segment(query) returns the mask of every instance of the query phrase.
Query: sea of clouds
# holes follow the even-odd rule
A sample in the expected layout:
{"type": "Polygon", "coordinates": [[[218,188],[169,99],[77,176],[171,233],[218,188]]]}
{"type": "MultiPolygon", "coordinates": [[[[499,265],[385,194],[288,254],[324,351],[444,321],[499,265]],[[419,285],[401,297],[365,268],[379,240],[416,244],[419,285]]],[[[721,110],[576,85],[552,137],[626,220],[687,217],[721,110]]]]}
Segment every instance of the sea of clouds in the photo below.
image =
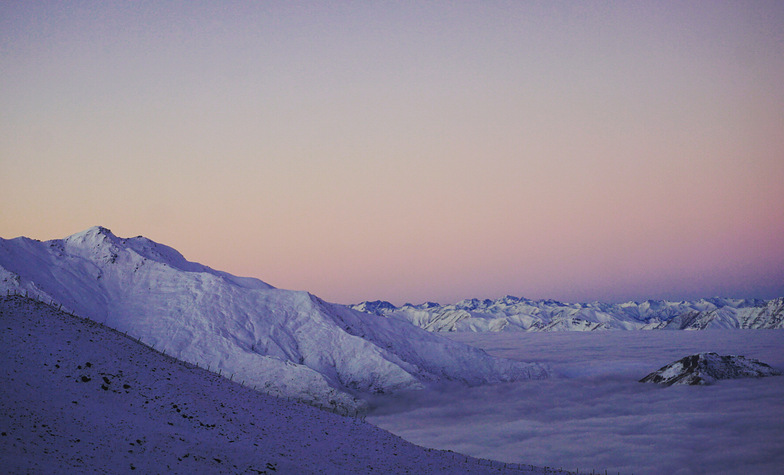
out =
{"type": "Polygon", "coordinates": [[[735,473],[784,473],[784,377],[722,381],[712,386],[675,386],[667,388],[637,382],[645,375],[686,355],[707,351],[753,357],[784,370],[784,331],[770,330],[708,331],[509,333],[461,333],[447,335],[507,358],[548,363],[555,376],[550,379],[471,388],[450,387],[381,400],[368,420],[415,443],[503,461],[533,464],[586,472],[650,474],[735,473]]]}

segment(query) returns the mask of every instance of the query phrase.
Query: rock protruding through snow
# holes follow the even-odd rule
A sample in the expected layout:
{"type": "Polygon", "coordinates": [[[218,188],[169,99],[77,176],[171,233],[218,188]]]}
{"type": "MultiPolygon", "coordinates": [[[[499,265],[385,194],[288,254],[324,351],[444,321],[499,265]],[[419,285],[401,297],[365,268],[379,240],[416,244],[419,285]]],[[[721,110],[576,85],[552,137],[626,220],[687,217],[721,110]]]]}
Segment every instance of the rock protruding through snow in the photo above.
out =
{"type": "Polygon", "coordinates": [[[714,352],[707,352],[688,356],[667,365],[641,379],[640,382],[660,384],[664,386],[679,385],[709,385],[718,380],[746,378],[756,378],[769,376],[780,375],[781,371],[773,368],[767,364],[754,359],[736,355],[720,355],[714,352]]]}

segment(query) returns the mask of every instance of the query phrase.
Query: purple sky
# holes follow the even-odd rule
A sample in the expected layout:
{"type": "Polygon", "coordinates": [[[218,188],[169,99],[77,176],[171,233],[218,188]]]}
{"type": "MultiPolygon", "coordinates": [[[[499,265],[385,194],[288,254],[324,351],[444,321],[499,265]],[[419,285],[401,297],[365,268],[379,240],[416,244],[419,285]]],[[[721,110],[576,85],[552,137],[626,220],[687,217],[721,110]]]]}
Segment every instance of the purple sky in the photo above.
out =
{"type": "Polygon", "coordinates": [[[0,3],[0,237],[60,238],[100,223],[122,237],[142,235],[179,249],[186,257],[232,273],[258,277],[278,287],[308,290],[326,299],[343,303],[380,298],[399,303],[511,295],[572,301],[721,296],[765,298],[784,295],[784,6],[782,2],[544,2],[91,2],[67,3],[28,2],[0,3]]]}

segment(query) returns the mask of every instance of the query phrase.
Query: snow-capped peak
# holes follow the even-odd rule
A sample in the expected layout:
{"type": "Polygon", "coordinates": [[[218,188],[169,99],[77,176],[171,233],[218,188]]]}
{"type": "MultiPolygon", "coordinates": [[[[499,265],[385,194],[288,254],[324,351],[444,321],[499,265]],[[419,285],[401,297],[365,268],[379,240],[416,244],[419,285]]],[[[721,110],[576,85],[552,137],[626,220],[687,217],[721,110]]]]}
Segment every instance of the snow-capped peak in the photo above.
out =
{"type": "Polygon", "coordinates": [[[453,380],[475,384],[546,376],[546,370],[535,365],[494,358],[479,350],[430,334],[406,322],[361,313],[321,301],[306,292],[278,290],[257,279],[237,277],[185,259],[178,251],[142,237],[119,239],[106,228],[96,226],[60,241],[0,240],[0,290],[32,294],[127,333],[175,357],[233,375],[268,392],[326,404],[354,407],[360,404],[355,395],[421,387],[430,381],[453,380]]]}
{"type": "Polygon", "coordinates": [[[72,235],[62,240],[63,247],[69,252],[89,259],[99,257],[113,256],[110,260],[114,261],[120,251],[132,251],[142,257],[183,270],[200,272],[207,270],[204,266],[187,261],[179,252],[169,247],[158,244],[142,236],[125,239],[118,238],[107,228],[100,226],[95,226],[83,231],[72,235]]]}
{"type": "Polygon", "coordinates": [[[755,378],[780,375],[782,371],[772,368],[767,364],[755,359],[737,355],[719,355],[714,352],[706,352],[688,356],[667,365],[641,379],[640,382],[660,384],[664,386],[679,385],[708,385],[723,379],[755,378]]]}
{"type": "Polygon", "coordinates": [[[65,242],[90,242],[110,240],[115,240],[119,239],[107,228],[102,226],[94,226],[65,238],[65,242]]]}
{"type": "MultiPolygon", "coordinates": [[[[678,302],[662,300],[649,300],[616,304],[598,302],[569,304],[550,299],[540,300],[529,300],[508,295],[495,300],[471,298],[449,305],[428,304],[416,305],[407,304],[402,307],[377,306],[373,308],[373,313],[411,322],[430,331],[565,331],[628,330],[732,328],[784,328],[784,305],[778,300],[765,301],[753,299],[712,298],[678,302]]],[[[350,307],[362,311],[367,311],[361,304],[350,307]]]]}
{"type": "Polygon", "coordinates": [[[123,240],[114,235],[109,229],[101,226],[94,226],[86,230],[72,235],[62,240],[49,241],[50,246],[54,247],[58,247],[69,254],[93,261],[98,262],[115,263],[121,251],[127,247],[124,245],[123,240]]]}

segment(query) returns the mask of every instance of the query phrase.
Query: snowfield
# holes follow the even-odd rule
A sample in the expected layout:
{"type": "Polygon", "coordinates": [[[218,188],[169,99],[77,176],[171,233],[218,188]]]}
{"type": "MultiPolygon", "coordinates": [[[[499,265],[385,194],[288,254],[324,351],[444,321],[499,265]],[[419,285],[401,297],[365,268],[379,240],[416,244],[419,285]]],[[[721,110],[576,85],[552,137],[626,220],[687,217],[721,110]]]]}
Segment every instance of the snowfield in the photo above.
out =
{"type": "Polygon", "coordinates": [[[143,237],[120,239],[105,228],[95,227],[63,239],[42,242],[22,237],[8,240],[0,239],[0,291],[30,295],[123,332],[176,358],[218,371],[269,394],[293,398],[348,414],[364,410],[366,395],[423,388],[430,384],[452,381],[473,385],[547,377],[544,367],[490,356],[481,350],[424,331],[407,322],[361,313],[340,305],[330,304],[308,293],[277,289],[259,280],[234,276],[185,259],[178,251],[143,237]]]}
{"type": "Polygon", "coordinates": [[[552,379],[454,390],[448,393],[422,392],[380,401],[366,420],[420,445],[505,461],[555,466],[574,471],[631,474],[784,474],[784,376],[719,381],[709,386],[663,386],[638,382],[643,376],[687,355],[712,351],[755,358],[781,371],[784,367],[784,332],[777,330],[708,330],[697,332],[649,332],[449,333],[448,337],[480,347],[494,355],[546,363],[553,369],[552,379]]]}
{"type": "Polygon", "coordinates": [[[39,302],[18,296],[0,297],[0,469],[4,473],[279,473],[283,474],[416,473],[549,473],[536,467],[480,460],[455,453],[421,448],[357,418],[343,417],[311,406],[265,395],[215,374],[161,354],[116,331],[89,320],[71,316],[39,302]]]}

